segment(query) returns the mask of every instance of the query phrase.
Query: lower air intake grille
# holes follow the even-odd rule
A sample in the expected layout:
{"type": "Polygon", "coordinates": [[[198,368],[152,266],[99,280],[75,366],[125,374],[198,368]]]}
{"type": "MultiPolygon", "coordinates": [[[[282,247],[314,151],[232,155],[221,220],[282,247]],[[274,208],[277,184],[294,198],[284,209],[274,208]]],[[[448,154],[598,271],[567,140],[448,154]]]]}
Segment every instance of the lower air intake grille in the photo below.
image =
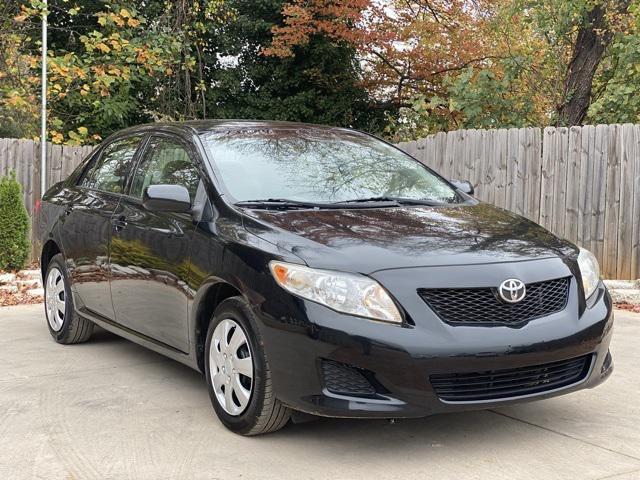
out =
{"type": "Polygon", "coordinates": [[[332,393],[351,396],[367,396],[374,395],[376,392],[374,388],[360,371],[352,367],[334,362],[322,360],[322,371],[326,388],[332,393]]]}
{"type": "Polygon", "coordinates": [[[592,355],[541,365],[499,370],[470,373],[430,375],[430,381],[439,398],[445,401],[456,402],[489,401],[540,393],[571,385],[577,383],[585,378],[589,371],[592,355]]]}
{"type": "Polygon", "coordinates": [[[440,318],[447,323],[458,325],[517,324],[552,314],[563,310],[567,304],[569,289],[569,277],[547,281],[527,284],[525,298],[519,303],[509,304],[499,300],[495,288],[459,288],[437,289],[422,289],[417,291],[423,299],[440,318]]]}

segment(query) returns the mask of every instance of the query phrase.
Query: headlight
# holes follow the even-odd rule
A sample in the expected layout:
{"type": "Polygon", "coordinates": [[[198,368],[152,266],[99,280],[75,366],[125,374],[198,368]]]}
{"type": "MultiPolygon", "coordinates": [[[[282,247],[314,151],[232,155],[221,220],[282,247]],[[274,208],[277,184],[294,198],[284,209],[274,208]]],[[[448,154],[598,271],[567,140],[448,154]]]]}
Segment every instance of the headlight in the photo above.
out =
{"type": "Polygon", "coordinates": [[[587,250],[581,248],[578,257],[578,263],[581,274],[584,289],[585,299],[588,299],[596,290],[600,280],[599,266],[597,260],[593,254],[587,250]]]}
{"type": "Polygon", "coordinates": [[[321,304],[340,312],[362,317],[396,323],[402,323],[402,318],[394,302],[383,288],[375,281],[365,276],[361,275],[323,270],[318,270],[298,265],[272,261],[269,265],[273,276],[278,284],[286,290],[301,297],[321,304]]]}

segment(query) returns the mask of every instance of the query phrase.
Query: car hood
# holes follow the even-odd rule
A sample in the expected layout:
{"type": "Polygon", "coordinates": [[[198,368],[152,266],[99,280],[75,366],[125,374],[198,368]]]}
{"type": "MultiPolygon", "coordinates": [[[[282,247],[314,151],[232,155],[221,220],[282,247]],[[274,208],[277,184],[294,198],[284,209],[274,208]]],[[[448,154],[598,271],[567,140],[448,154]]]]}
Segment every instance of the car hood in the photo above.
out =
{"type": "Polygon", "coordinates": [[[302,210],[277,211],[267,210],[250,210],[244,220],[245,227],[248,231],[295,254],[312,267],[373,274],[377,270],[425,266],[458,265],[530,260],[553,257],[565,257],[576,253],[575,247],[567,241],[561,240],[542,227],[518,215],[487,204],[479,203],[442,207],[418,207],[302,210]]]}

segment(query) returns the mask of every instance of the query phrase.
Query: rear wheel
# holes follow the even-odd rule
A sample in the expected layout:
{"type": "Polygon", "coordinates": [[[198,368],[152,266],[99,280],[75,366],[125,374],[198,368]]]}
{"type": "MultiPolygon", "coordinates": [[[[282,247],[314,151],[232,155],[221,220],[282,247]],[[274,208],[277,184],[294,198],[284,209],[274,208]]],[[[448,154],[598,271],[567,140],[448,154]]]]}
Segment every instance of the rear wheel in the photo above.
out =
{"type": "Polygon", "coordinates": [[[256,320],[247,303],[240,296],[223,301],[216,310],[209,326],[205,348],[205,375],[212,404],[219,418],[226,427],[236,433],[249,436],[272,432],[280,429],[287,424],[291,416],[291,410],[285,406],[274,396],[271,380],[271,374],[262,344],[256,320]]]}
{"type": "Polygon", "coordinates": [[[44,280],[45,302],[45,310],[49,331],[56,342],[63,344],[73,344],[87,341],[93,332],[94,324],[76,313],[74,307],[64,260],[61,254],[56,254],[51,260],[47,268],[44,280]]]}

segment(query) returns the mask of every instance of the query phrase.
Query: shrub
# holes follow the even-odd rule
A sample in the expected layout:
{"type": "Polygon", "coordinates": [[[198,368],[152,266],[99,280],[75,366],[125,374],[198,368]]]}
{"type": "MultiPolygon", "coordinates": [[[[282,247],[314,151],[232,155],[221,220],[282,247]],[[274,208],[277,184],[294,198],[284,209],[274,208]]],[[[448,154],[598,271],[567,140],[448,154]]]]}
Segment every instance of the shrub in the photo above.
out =
{"type": "Polygon", "coordinates": [[[30,245],[28,238],[29,228],[29,218],[24,205],[21,187],[15,177],[15,173],[0,179],[0,270],[16,270],[22,268],[29,255],[30,245]]]}

